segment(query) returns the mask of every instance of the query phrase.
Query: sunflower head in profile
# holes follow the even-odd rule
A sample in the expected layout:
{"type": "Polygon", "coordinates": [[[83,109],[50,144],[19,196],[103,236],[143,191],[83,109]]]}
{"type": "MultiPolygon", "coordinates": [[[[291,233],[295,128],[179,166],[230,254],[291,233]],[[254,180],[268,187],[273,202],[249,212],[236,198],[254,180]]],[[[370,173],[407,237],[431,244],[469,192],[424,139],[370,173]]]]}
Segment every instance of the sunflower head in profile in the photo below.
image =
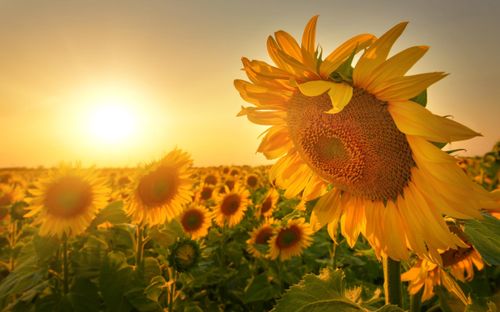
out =
{"type": "Polygon", "coordinates": [[[34,184],[36,188],[30,191],[33,196],[28,207],[29,212],[24,215],[25,218],[34,218],[34,224],[40,225],[39,234],[42,236],[71,237],[80,234],[85,231],[99,210],[107,205],[107,197],[110,191],[107,186],[104,178],[99,176],[97,172],[93,169],[84,169],[79,166],[73,166],[62,164],[56,169],[50,172],[47,177],[41,179],[34,184]]]}
{"type": "Polygon", "coordinates": [[[246,211],[249,204],[249,200],[248,198],[250,194],[248,191],[239,184],[236,184],[232,190],[230,190],[226,187],[224,192],[220,192],[216,195],[216,199],[217,205],[215,209],[215,219],[217,224],[222,227],[226,225],[229,227],[233,227],[241,222],[244,216],[246,211]]]}
{"type": "Polygon", "coordinates": [[[265,257],[268,252],[269,248],[269,242],[275,231],[274,226],[274,222],[272,219],[268,219],[265,223],[258,227],[253,230],[250,235],[250,238],[246,241],[247,245],[247,251],[256,258],[265,257]]]}
{"type": "Polygon", "coordinates": [[[279,198],[279,194],[277,190],[273,187],[269,189],[269,190],[263,198],[263,199],[260,205],[258,205],[258,212],[257,214],[262,217],[267,218],[271,216],[279,198]]]}
{"type": "Polygon", "coordinates": [[[289,220],[286,226],[283,226],[275,230],[274,234],[269,241],[270,246],[269,255],[272,260],[279,258],[281,262],[287,260],[295,256],[301,255],[304,250],[312,244],[312,237],[313,231],[310,225],[306,223],[302,217],[298,219],[289,220]]]}
{"type": "Polygon", "coordinates": [[[439,259],[438,250],[465,247],[459,238],[449,231],[443,219],[443,215],[464,219],[480,217],[480,208],[492,209],[499,206],[488,193],[473,183],[457,165],[455,158],[441,150],[437,145],[471,138],[480,134],[448,118],[436,115],[425,108],[427,88],[447,75],[440,72],[406,75],[407,71],[429,50],[426,46],[411,47],[388,57],[391,48],[408,23],[400,23],[378,38],[370,34],[356,35],[325,56],[317,47],[315,31],[317,20],[316,15],[307,23],[300,45],[289,33],[278,31],[267,39],[267,49],[275,66],[256,60],[242,59],[244,69],[250,81],[235,80],[235,86],[243,99],[254,105],[241,108],[239,116],[246,116],[253,123],[270,126],[265,132],[258,150],[269,159],[278,159],[270,171],[270,180],[285,190],[285,197],[302,196],[302,200],[309,200],[322,196],[314,208],[312,220],[322,226],[328,224],[330,233],[336,233],[338,223],[348,243],[353,246],[360,234],[365,236],[379,256],[388,256],[395,260],[408,259],[408,248],[422,257],[439,259]],[[358,52],[363,52],[355,66],[350,65],[358,52]]]}
{"type": "Polygon", "coordinates": [[[180,222],[185,233],[187,233],[192,239],[196,239],[201,238],[207,235],[210,226],[212,222],[212,214],[204,207],[197,205],[192,205],[186,209],[182,212],[179,218],[180,222]]]}
{"type": "Polygon", "coordinates": [[[132,184],[132,188],[126,202],[126,210],[128,214],[136,224],[147,224],[151,226],[161,224],[174,218],[182,212],[183,206],[191,201],[192,192],[191,191],[192,182],[190,178],[192,171],[192,161],[189,155],[181,150],[175,149],[169,153],[159,161],[150,165],[141,172],[132,184]]]}

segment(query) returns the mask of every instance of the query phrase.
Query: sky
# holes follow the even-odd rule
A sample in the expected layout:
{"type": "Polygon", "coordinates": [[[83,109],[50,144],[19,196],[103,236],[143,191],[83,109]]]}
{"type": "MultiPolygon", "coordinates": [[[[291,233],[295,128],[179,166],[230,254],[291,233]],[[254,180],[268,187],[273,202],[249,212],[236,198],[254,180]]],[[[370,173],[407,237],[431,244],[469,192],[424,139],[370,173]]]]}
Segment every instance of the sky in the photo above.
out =
{"type": "Polygon", "coordinates": [[[394,47],[391,54],[414,45],[428,45],[432,48],[409,73],[443,71],[451,74],[430,88],[428,108],[438,115],[448,115],[484,135],[471,140],[453,143],[450,148],[465,148],[461,155],[479,155],[487,152],[500,137],[500,38],[497,32],[500,27],[500,2],[492,0],[388,1],[266,1],[186,0],[182,1],[74,0],[0,0],[0,167],[21,166],[53,166],[62,161],[80,161],[85,165],[110,166],[132,166],[157,159],[174,147],[189,151],[197,166],[270,164],[263,155],[255,153],[259,143],[258,135],[266,129],[236,115],[244,102],[234,88],[233,79],[246,79],[242,71],[241,56],[271,62],[266,51],[266,38],[278,30],[285,30],[300,40],[304,26],[313,15],[319,14],[317,41],[324,51],[330,51],[350,37],[360,33],[371,33],[378,36],[400,21],[410,21],[409,25],[394,47]],[[127,107],[125,112],[116,107],[127,107]]]}

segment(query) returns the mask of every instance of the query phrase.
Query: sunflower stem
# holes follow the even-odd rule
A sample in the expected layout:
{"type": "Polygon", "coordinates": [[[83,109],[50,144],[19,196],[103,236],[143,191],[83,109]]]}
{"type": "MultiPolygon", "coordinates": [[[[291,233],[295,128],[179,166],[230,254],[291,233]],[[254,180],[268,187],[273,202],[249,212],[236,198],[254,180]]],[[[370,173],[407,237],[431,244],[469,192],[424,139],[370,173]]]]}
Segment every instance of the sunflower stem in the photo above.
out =
{"type": "Polygon", "coordinates": [[[66,235],[64,235],[63,240],[63,290],[64,294],[67,294],[69,290],[68,275],[69,270],[68,269],[68,239],[66,235]]]}
{"type": "Polygon", "coordinates": [[[422,288],[415,294],[410,296],[410,307],[409,311],[412,312],[420,312],[421,308],[421,300],[423,292],[423,288],[422,288]]]}
{"type": "Polygon", "coordinates": [[[384,277],[385,283],[384,281],[385,298],[386,304],[392,304],[397,306],[402,307],[402,288],[401,283],[400,262],[387,257],[383,259],[384,277]]]}
{"type": "Polygon", "coordinates": [[[138,224],[136,230],[136,267],[138,271],[142,271],[143,263],[144,242],[143,237],[143,230],[142,224],[138,224]]]}

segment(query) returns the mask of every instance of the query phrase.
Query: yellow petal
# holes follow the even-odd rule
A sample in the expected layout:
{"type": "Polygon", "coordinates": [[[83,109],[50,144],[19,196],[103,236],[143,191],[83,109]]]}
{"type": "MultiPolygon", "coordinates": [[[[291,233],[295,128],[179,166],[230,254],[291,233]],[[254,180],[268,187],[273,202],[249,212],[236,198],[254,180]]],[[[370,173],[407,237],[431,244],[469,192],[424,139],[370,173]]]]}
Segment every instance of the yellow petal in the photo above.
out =
{"type": "Polygon", "coordinates": [[[431,141],[447,143],[457,141],[469,139],[480,135],[480,134],[463,125],[448,118],[433,114],[424,107],[411,101],[406,101],[402,102],[389,102],[388,109],[396,124],[399,130],[405,134],[419,136],[431,141]]]}
{"type": "Polygon", "coordinates": [[[275,40],[270,36],[269,36],[267,41],[267,45],[268,53],[271,58],[276,65],[281,69],[289,73],[294,74],[295,74],[295,70],[284,60],[283,59],[279,52],[280,48],[275,40]]]}
{"type": "Polygon", "coordinates": [[[372,73],[370,79],[368,79],[365,87],[367,91],[371,92],[371,89],[376,90],[378,86],[392,79],[405,75],[408,70],[428,51],[429,47],[425,46],[415,46],[400,52],[378,66],[372,73]]]}
{"type": "Polygon", "coordinates": [[[378,98],[383,101],[404,101],[413,98],[422,92],[436,82],[447,76],[447,75],[441,72],[434,72],[396,78],[389,81],[379,86],[380,88],[371,92],[378,98]]]}
{"type": "Polygon", "coordinates": [[[378,66],[385,61],[393,44],[399,37],[406,27],[407,21],[396,25],[374,42],[362,56],[354,68],[353,77],[355,85],[364,88],[373,70],[378,66]]]}
{"type": "Polygon", "coordinates": [[[311,68],[316,64],[315,58],[315,53],[316,45],[315,41],[316,33],[316,27],[318,15],[311,18],[305,28],[302,38],[301,50],[302,54],[302,58],[305,64],[311,68]]]}
{"type": "Polygon", "coordinates": [[[387,253],[392,259],[397,260],[407,260],[409,255],[406,245],[405,238],[405,231],[403,227],[399,213],[393,201],[388,201],[385,208],[384,221],[384,228],[389,229],[389,231],[394,233],[394,235],[388,235],[385,237],[387,248],[387,253]]]}
{"type": "Polygon", "coordinates": [[[316,216],[318,221],[322,227],[328,223],[337,222],[340,217],[342,210],[340,203],[340,191],[336,189],[332,189],[318,200],[313,209],[312,213],[316,216]]]}
{"type": "Polygon", "coordinates": [[[259,152],[263,153],[267,159],[274,159],[283,156],[289,149],[293,147],[293,143],[289,136],[288,127],[284,126],[273,126],[267,130],[265,135],[262,140],[257,150],[259,152]]]}
{"type": "Polygon", "coordinates": [[[310,81],[300,84],[298,84],[298,87],[302,94],[312,97],[321,95],[327,91],[331,88],[332,88],[335,83],[323,80],[316,80],[314,81],[310,81]]]}
{"type": "Polygon", "coordinates": [[[349,85],[345,83],[334,83],[328,93],[330,97],[332,104],[333,108],[326,113],[334,114],[342,111],[345,106],[349,103],[352,97],[353,93],[353,88],[349,85]]]}
{"type": "Polygon", "coordinates": [[[327,77],[341,65],[353,52],[356,48],[355,54],[370,45],[375,39],[374,35],[368,34],[362,34],[354,37],[350,39],[342,44],[327,56],[323,61],[320,66],[320,72],[323,77],[327,77]]]}
{"type": "Polygon", "coordinates": [[[302,59],[301,49],[296,41],[291,35],[284,31],[276,31],[275,34],[276,40],[284,52],[291,56],[292,57],[298,60],[302,59]]]}
{"type": "Polygon", "coordinates": [[[464,305],[468,305],[471,303],[471,299],[466,296],[459,285],[453,280],[453,278],[448,275],[448,273],[443,270],[441,270],[441,280],[443,284],[444,287],[449,291],[453,293],[462,301],[464,305]]]}
{"type": "Polygon", "coordinates": [[[240,111],[237,116],[242,116],[246,115],[248,119],[252,122],[256,124],[263,125],[280,125],[285,124],[286,115],[287,115],[285,111],[276,111],[260,110],[253,107],[242,107],[240,111]]]}
{"type": "Polygon", "coordinates": [[[301,164],[297,170],[294,170],[293,174],[289,178],[289,182],[284,194],[285,198],[292,198],[296,196],[306,187],[309,180],[312,176],[314,174],[311,170],[306,164],[301,164]]]}

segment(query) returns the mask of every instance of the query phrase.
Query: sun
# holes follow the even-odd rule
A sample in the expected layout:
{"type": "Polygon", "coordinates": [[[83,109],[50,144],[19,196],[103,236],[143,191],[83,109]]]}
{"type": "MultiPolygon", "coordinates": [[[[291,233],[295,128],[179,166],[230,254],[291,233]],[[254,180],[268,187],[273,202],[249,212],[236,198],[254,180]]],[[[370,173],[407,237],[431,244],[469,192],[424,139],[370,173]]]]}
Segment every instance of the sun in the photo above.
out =
{"type": "Polygon", "coordinates": [[[91,107],[87,119],[87,129],[91,138],[105,144],[113,144],[120,143],[134,136],[138,129],[138,122],[137,115],[134,111],[133,104],[131,100],[119,94],[103,94],[92,100],[91,107]]]}

